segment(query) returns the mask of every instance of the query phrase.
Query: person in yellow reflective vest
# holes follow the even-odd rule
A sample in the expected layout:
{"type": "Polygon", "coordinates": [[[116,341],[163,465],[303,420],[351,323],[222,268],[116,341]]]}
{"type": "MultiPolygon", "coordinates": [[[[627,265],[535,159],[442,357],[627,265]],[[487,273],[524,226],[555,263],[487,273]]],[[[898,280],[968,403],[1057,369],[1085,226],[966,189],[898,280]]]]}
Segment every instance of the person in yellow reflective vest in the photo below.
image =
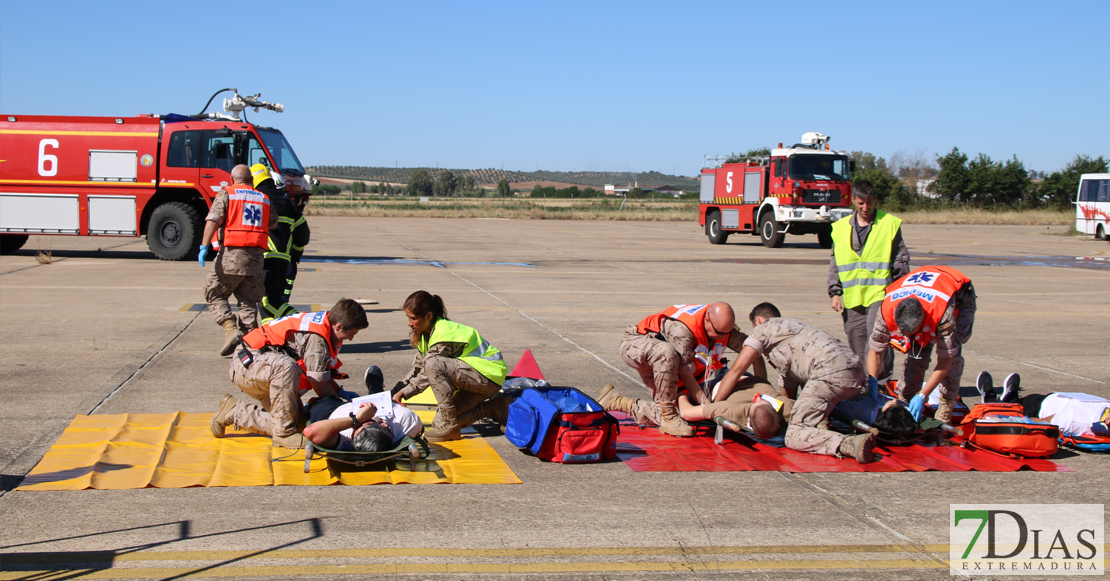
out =
{"type": "MultiPolygon", "coordinates": [[[[900,231],[901,219],[877,210],[877,197],[874,185],[867,181],[853,183],[853,203],[857,209],[855,213],[834,223],[832,230],[833,246],[828,277],[828,290],[832,310],[841,313],[849,346],[863,362],[867,357],[869,336],[879,312],[886,286],[909,272],[909,254],[900,231]]],[[[893,366],[893,352],[888,350],[883,357],[877,378],[882,385],[890,378],[893,366]]]]}
{"type": "Polygon", "coordinates": [[[398,402],[431,388],[439,404],[432,426],[424,435],[428,441],[435,442],[461,439],[460,430],[481,419],[492,418],[503,428],[507,420],[509,401],[508,395],[497,395],[508,371],[501,353],[472,328],[449,320],[441,297],[421,290],[409,296],[403,305],[411,333],[410,342],[417,351],[412,370],[394,390],[393,399],[398,402]]]}

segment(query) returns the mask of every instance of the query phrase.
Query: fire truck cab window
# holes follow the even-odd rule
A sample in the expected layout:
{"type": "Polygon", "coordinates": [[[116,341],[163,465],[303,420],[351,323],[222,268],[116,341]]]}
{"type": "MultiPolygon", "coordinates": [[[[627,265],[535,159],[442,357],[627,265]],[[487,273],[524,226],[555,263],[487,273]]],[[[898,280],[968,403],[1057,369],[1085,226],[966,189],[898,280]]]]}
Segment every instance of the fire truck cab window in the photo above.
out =
{"type": "Polygon", "coordinates": [[[198,167],[201,150],[201,130],[190,130],[188,131],[179,131],[172,134],[167,154],[167,167],[189,167],[194,168],[198,167]]]}
{"type": "Polygon", "coordinates": [[[246,159],[245,164],[251,166],[260,163],[272,169],[270,161],[264,148],[252,133],[247,141],[246,159]]]}
{"type": "Polygon", "coordinates": [[[215,168],[230,173],[231,169],[236,165],[234,161],[234,137],[230,135],[217,135],[215,130],[204,130],[204,145],[201,166],[205,168],[215,168]]]}
{"type": "Polygon", "coordinates": [[[789,177],[794,180],[818,180],[849,181],[850,177],[848,160],[845,156],[823,155],[795,155],[790,157],[788,168],[789,177]]]}
{"type": "Polygon", "coordinates": [[[269,150],[278,169],[285,173],[296,175],[304,175],[304,169],[289,143],[278,130],[258,128],[259,135],[269,150]]]}

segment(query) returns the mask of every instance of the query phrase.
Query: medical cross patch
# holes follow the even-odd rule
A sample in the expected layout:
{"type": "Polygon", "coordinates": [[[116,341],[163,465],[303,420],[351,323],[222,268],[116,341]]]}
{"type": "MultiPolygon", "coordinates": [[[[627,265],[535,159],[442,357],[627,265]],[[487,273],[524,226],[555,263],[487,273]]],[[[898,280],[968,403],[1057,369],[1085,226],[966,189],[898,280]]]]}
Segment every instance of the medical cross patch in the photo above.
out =
{"type": "Polygon", "coordinates": [[[263,212],[261,204],[249,203],[243,203],[243,224],[250,226],[262,226],[262,220],[263,212]]]}
{"type": "Polygon", "coordinates": [[[914,273],[908,276],[904,284],[908,285],[925,286],[930,287],[934,284],[938,277],[938,273],[932,272],[923,272],[914,273]]]}

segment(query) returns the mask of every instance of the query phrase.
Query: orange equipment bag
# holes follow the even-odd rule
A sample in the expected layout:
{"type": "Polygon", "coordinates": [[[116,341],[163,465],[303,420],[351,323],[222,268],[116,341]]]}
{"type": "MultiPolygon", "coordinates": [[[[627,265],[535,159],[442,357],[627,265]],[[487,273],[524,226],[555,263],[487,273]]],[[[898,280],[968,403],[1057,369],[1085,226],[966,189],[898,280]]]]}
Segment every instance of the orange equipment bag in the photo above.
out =
{"type": "Polygon", "coordinates": [[[1057,451],[1060,432],[1057,426],[1026,417],[1020,403],[986,403],[975,405],[964,419],[961,427],[967,440],[965,444],[1004,456],[1015,458],[1034,458],[1051,456],[1057,451]]]}

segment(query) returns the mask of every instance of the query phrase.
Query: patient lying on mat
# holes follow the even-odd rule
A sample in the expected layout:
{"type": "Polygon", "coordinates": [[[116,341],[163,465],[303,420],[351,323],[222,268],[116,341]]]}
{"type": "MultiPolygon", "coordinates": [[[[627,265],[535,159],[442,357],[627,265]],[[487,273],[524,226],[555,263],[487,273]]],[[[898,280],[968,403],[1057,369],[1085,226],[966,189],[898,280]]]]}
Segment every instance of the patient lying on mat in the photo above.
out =
{"type": "Polygon", "coordinates": [[[774,437],[790,416],[794,402],[761,378],[746,376],[738,380],[734,389],[725,400],[696,406],[684,392],[678,399],[680,415],[685,421],[713,420],[718,416],[722,416],[742,428],[749,430],[760,439],[768,439],[774,437]]]}
{"type": "Polygon", "coordinates": [[[1061,434],[1071,436],[1095,436],[1106,437],[1110,436],[1110,400],[1085,393],[1057,392],[1046,394],[1030,394],[1019,397],[1020,377],[1015,373],[1007,376],[1000,396],[995,390],[991,375],[985,371],[978,376],[977,387],[984,402],[1020,403],[1026,416],[1048,422],[1060,428],[1061,434]]]}
{"type": "Polygon", "coordinates": [[[867,395],[861,396],[855,400],[846,400],[837,404],[835,410],[843,413],[851,418],[865,423],[879,431],[880,435],[898,440],[906,440],[912,438],[917,431],[919,426],[910,413],[898,400],[870,390],[867,395]]]}
{"type": "Polygon", "coordinates": [[[392,418],[375,417],[378,410],[371,404],[364,404],[355,412],[352,403],[346,402],[334,396],[326,396],[312,401],[307,407],[310,423],[302,434],[313,443],[324,448],[338,451],[375,452],[391,450],[405,436],[415,437],[423,433],[423,424],[416,414],[402,405],[394,404],[392,418]]]}

